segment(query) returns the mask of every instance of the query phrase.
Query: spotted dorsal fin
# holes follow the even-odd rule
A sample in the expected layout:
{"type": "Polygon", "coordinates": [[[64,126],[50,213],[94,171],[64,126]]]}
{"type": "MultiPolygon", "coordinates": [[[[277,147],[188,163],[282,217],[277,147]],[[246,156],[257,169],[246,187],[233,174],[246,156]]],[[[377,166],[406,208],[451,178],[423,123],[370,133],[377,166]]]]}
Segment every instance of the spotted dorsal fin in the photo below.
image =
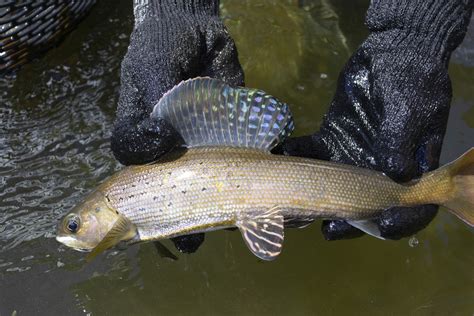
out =
{"type": "Polygon", "coordinates": [[[242,216],[236,223],[236,225],[239,229],[247,246],[257,257],[268,261],[273,260],[280,254],[284,237],[284,218],[278,206],[267,210],[257,211],[242,216]]]}
{"type": "Polygon", "coordinates": [[[269,151],[291,133],[294,129],[292,117],[288,105],[282,102],[260,90],[241,87],[232,87],[220,80],[209,78],[194,78],[180,83],[167,92],[163,96],[155,106],[151,115],[153,117],[160,117],[168,121],[182,137],[188,147],[209,146],[226,146],[254,148],[269,151]]]}

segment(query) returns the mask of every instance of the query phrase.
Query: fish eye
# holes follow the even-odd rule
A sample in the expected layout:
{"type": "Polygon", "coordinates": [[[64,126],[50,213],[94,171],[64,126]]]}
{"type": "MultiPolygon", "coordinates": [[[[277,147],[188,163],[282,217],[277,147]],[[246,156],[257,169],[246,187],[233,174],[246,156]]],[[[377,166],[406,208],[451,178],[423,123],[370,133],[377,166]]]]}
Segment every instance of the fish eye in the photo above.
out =
{"type": "Polygon", "coordinates": [[[72,215],[72,216],[68,218],[65,224],[66,229],[72,233],[76,233],[79,230],[80,226],[80,220],[78,216],[74,215],[72,215]]]}

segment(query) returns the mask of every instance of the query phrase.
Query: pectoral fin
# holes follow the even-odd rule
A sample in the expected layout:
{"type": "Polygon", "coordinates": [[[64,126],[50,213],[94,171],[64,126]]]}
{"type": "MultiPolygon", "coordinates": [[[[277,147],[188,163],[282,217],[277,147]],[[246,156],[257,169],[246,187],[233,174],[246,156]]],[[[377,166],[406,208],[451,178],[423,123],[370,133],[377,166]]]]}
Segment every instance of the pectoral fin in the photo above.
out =
{"type": "Polygon", "coordinates": [[[240,230],[245,242],[250,250],[258,257],[268,261],[273,260],[280,254],[284,237],[284,219],[279,209],[275,207],[261,213],[257,211],[243,217],[237,221],[236,225],[240,230]]]}
{"type": "Polygon", "coordinates": [[[121,241],[130,239],[134,237],[137,233],[135,225],[128,219],[124,216],[119,216],[115,222],[113,226],[102,240],[86,257],[86,261],[90,262],[99,254],[107,249],[112,247],[116,245],[121,241]]]}

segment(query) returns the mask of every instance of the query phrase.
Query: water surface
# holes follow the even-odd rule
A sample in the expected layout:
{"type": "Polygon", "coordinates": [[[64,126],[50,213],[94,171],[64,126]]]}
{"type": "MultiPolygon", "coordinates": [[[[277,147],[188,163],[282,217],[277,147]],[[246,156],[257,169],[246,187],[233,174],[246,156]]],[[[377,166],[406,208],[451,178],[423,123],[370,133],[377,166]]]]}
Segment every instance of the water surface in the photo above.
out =
{"type": "MultiPolygon", "coordinates": [[[[245,314],[254,315],[277,314],[365,314],[470,315],[474,313],[474,232],[451,215],[441,212],[429,227],[410,240],[382,241],[369,237],[337,242],[325,242],[319,231],[319,222],[303,230],[287,230],[283,252],[275,262],[261,262],[247,250],[238,232],[220,231],[207,234],[205,244],[193,255],[178,254],[169,241],[164,242],[178,257],[177,261],[161,258],[152,244],[135,245],[123,251],[109,251],[87,266],[82,254],[66,248],[53,239],[57,220],[101,181],[120,167],[110,152],[109,140],[119,89],[120,62],[126,50],[133,21],[131,3],[102,0],[85,20],[59,46],[25,67],[14,77],[0,80],[0,300],[0,315],[20,314],[119,314],[245,314]]],[[[261,88],[291,104],[296,120],[296,134],[303,135],[316,130],[335,90],[337,76],[344,63],[366,34],[363,20],[368,1],[356,1],[337,6],[332,10],[319,1],[280,1],[275,0],[237,1],[225,0],[222,6],[222,15],[238,47],[248,86],[261,88]]],[[[460,57],[450,65],[454,96],[442,158],[443,163],[452,160],[474,144],[474,67],[460,57]]]]}

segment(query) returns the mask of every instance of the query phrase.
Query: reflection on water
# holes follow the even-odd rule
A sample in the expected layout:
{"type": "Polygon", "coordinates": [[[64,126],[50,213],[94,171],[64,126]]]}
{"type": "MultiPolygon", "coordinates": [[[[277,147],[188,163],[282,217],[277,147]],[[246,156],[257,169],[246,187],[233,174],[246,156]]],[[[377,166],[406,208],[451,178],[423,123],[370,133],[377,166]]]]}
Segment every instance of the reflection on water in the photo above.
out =
{"type": "MultiPolygon", "coordinates": [[[[221,231],[207,234],[203,247],[195,255],[182,255],[170,248],[180,258],[176,261],[161,258],[152,244],[135,245],[123,251],[110,251],[87,266],[83,260],[83,254],[66,249],[52,238],[57,220],[104,178],[120,167],[110,154],[109,139],[118,93],[120,63],[127,46],[132,24],[131,4],[102,0],[94,9],[90,16],[58,47],[36,62],[23,68],[16,77],[0,79],[0,281],[0,315],[44,313],[59,314],[157,314],[224,314],[350,314],[356,313],[431,314],[471,314],[474,310],[473,230],[466,227],[451,215],[441,212],[434,222],[414,239],[386,242],[367,237],[351,241],[327,242],[320,236],[318,223],[302,230],[288,230],[282,255],[273,263],[261,263],[246,248],[238,232],[221,231]]],[[[295,114],[298,134],[308,133],[317,128],[334,90],[338,72],[358,41],[366,32],[361,23],[367,1],[358,1],[349,6],[327,7],[325,1],[283,1],[269,0],[236,2],[228,0],[222,2],[222,14],[237,43],[248,86],[261,88],[290,103],[295,114]]],[[[454,96],[442,161],[448,162],[473,145],[474,133],[474,69],[464,64],[452,64],[450,70],[453,80],[454,96]]]]}
{"type": "MultiPolygon", "coordinates": [[[[110,154],[108,147],[110,131],[118,88],[117,76],[121,57],[128,43],[129,21],[118,20],[89,25],[89,30],[99,28],[92,33],[78,34],[74,32],[60,48],[52,51],[42,60],[23,69],[16,77],[0,81],[2,104],[0,114],[2,118],[0,168],[2,177],[0,193],[2,211],[0,216],[0,250],[5,250],[16,246],[23,241],[45,236],[50,237],[57,218],[93,185],[112,171],[116,165],[110,154]],[[112,34],[114,23],[116,28],[122,29],[122,33],[112,34]],[[107,38],[106,42],[99,40],[103,36],[107,38]],[[61,63],[56,61],[61,57],[61,63]]],[[[93,23],[94,15],[87,22],[93,23]]]]}

